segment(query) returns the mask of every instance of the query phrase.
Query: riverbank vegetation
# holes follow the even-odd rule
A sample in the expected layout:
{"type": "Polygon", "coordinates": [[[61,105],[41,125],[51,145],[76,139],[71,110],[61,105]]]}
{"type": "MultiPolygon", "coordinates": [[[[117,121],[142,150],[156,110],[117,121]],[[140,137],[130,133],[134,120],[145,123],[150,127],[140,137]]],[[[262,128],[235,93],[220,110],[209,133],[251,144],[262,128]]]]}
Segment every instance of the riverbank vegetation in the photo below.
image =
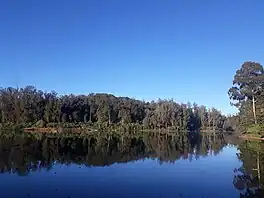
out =
{"type": "Polygon", "coordinates": [[[232,118],[234,123],[236,123],[238,130],[243,133],[248,135],[252,135],[256,137],[264,137],[264,71],[263,66],[259,63],[249,61],[242,64],[241,68],[236,71],[233,82],[233,86],[228,92],[233,105],[237,107],[239,111],[237,115],[232,118]]]}
{"type": "Polygon", "coordinates": [[[0,121],[2,128],[16,125],[23,128],[27,127],[44,128],[50,128],[56,131],[58,127],[67,128],[74,128],[77,130],[129,130],[162,129],[168,129],[180,131],[185,130],[191,131],[198,130],[216,130],[225,127],[227,128],[226,117],[221,114],[221,112],[214,108],[208,108],[194,104],[181,104],[171,100],[162,100],[147,102],[125,97],[117,97],[113,95],[103,93],[83,95],[58,95],[55,91],[47,92],[39,90],[32,86],[27,86],[24,88],[13,88],[9,87],[0,89],[0,121]]]}

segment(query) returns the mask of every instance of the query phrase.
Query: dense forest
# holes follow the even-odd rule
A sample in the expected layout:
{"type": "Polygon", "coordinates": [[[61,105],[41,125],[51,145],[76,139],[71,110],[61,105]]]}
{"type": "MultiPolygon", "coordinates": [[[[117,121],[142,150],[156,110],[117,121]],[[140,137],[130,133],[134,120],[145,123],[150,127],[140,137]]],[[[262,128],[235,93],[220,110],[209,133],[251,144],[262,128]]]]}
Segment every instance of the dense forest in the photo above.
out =
{"type": "Polygon", "coordinates": [[[181,104],[177,103],[172,100],[161,100],[149,102],[142,101],[125,97],[116,97],[110,94],[106,94],[72,95],[64,95],[60,96],[55,92],[46,92],[39,90],[32,86],[28,86],[24,88],[13,88],[9,87],[0,89],[0,122],[3,125],[19,125],[25,127],[50,127],[59,125],[68,126],[76,126],[81,124],[90,125],[94,125],[107,128],[111,128],[111,126],[135,127],[145,129],[157,129],[168,128],[176,130],[189,130],[191,131],[201,129],[220,129],[224,127],[228,128],[229,126],[224,126],[226,118],[221,112],[214,108],[209,109],[204,106],[199,106],[196,104],[181,104]]]}
{"type": "Polygon", "coordinates": [[[237,107],[239,111],[237,115],[227,117],[223,115],[216,109],[189,103],[185,104],[177,103],[171,99],[165,100],[160,99],[156,101],[147,102],[125,97],[117,97],[110,94],[102,93],[83,95],[58,95],[55,91],[48,92],[39,90],[32,86],[27,86],[23,88],[15,88],[9,87],[0,89],[0,127],[3,128],[7,126],[32,127],[75,127],[82,126],[93,127],[97,129],[114,129],[118,128],[131,129],[163,129],[184,130],[193,131],[202,129],[213,130],[221,129],[228,130],[235,130],[241,132],[253,133],[260,136],[264,135],[264,70],[262,65],[258,63],[249,61],[242,64],[235,74],[232,87],[228,91],[229,96],[233,105],[237,107]]]}
{"type": "Polygon", "coordinates": [[[264,134],[264,69],[262,65],[258,63],[254,62],[249,62],[249,61],[242,64],[241,68],[236,71],[233,82],[233,86],[228,92],[233,105],[234,105],[238,108],[239,112],[237,115],[232,118],[237,124],[240,131],[243,132],[263,136],[264,134]]]}

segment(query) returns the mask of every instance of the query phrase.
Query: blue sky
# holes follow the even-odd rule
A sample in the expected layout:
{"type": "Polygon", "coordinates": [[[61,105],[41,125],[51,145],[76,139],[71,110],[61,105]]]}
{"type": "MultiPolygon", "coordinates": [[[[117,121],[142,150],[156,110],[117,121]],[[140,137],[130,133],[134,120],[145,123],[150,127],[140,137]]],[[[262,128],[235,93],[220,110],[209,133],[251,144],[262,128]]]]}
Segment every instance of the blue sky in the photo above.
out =
{"type": "Polygon", "coordinates": [[[0,87],[33,85],[40,89],[47,90],[56,90],[59,94],[101,92],[112,93],[119,96],[127,96],[139,99],[150,100],[160,98],[173,98],[177,101],[182,102],[188,101],[215,107],[226,113],[231,113],[236,110],[230,106],[227,91],[232,84],[232,80],[235,72],[245,60],[253,60],[264,64],[264,2],[260,0],[199,0],[110,0],[47,0],[43,1],[29,0],[0,0],[0,55],[1,73],[0,87]]]}

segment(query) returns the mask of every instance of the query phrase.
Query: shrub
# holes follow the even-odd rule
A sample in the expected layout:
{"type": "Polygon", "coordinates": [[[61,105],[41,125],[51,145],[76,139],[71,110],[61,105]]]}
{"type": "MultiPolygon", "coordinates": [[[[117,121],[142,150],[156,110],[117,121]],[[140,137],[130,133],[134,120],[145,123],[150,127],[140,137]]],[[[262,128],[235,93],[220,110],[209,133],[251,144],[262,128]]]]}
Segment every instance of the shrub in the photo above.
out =
{"type": "Polygon", "coordinates": [[[264,136],[264,125],[262,124],[253,124],[255,125],[250,125],[247,130],[247,133],[257,135],[264,136]]]}
{"type": "Polygon", "coordinates": [[[41,128],[45,127],[46,123],[42,120],[38,120],[34,125],[34,127],[41,128]]]}

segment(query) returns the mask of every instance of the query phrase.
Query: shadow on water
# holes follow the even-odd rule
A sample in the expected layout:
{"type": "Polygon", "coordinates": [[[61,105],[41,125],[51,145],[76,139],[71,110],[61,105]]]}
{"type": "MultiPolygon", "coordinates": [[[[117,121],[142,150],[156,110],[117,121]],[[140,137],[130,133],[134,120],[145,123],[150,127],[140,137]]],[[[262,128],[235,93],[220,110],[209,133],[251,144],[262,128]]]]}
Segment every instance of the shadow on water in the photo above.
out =
{"type": "Polygon", "coordinates": [[[22,134],[2,133],[0,140],[0,167],[1,173],[11,173],[20,176],[26,176],[37,171],[51,171],[56,164],[71,164],[80,165],[88,167],[98,167],[109,166],[115,164],[123,164],[139,160],[148,159],[156,159],[160,164],[167,163],[174,163],[178,160],[196,160],[210,156],[216,156],[227,146],[233,145],[238,149],[237,154],[237,158],[241,163],[241,167],[234,168],[233,185],[239,192],[241,197],[264,197],[262,189],[264,186],[264,144],[260,142],[240,141],[232,136],[221,134],[191,132],[189,133],[173,133],[169,134],[153,133],[138,133],[110,134],[104,133],[91,135],[77,134],[63,134],[21,133],[22,134]]]}

